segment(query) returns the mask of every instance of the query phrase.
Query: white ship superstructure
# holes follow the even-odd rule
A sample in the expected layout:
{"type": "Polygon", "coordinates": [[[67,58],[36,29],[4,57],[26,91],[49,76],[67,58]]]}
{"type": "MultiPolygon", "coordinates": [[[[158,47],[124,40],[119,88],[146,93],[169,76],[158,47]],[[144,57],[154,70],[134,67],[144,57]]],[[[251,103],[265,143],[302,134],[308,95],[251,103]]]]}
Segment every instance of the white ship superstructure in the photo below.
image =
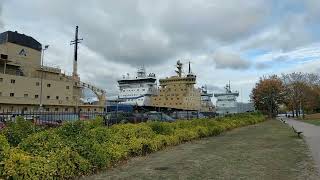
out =
{"type": "Polygon", "coordinates": [[[216,113],[220,115],[233,114],[238,113],[237,98],[239,96],[239,92],[233,92],[231,91],[230,82],[225,88],[226,92],[224,93],[215,93],[214,96],[215,97],[217,98],[216,105],[216,113]]]}
{"type": "Polygon", "coordinates": [[[157,81],[156,77],[154,73],[146,74],[146,71],[144,67],[142,67],[138,69],[136,76],[132,77],[131,78],[129,74],[123,76],[122,80],[118,80],[119,88],[120,92],[118,97],[121,102],[119,103],[124,104],[126,104],[140,106],[150,106],[151,104],[151,96],[155,95],[157,92],[157,85],[156,81],[157,81]]]}
{"type": "Polygon", "coordinates": [[[200,112],[213,112],[214,110],[214,106],[211,100],[211,99],[213,96],[213,94],[212,93],[208,93],[207,87],[206,86],[202,86],[200,93],[201,93],[201,107],[200,112]]]}

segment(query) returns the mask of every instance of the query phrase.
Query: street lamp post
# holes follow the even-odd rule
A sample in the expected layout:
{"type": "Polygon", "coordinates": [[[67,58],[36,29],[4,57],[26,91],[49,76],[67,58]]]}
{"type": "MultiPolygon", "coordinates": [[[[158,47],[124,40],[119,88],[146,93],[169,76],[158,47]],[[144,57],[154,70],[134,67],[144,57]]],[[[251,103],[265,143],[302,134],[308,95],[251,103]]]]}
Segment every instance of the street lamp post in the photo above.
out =
{"type": "Polygon", "coordinates": [[[47,50],[49,46],[50,45],[45,45],[43,49],[42,48],[41,59],[41,73],[40,88],[40,100],[39,107],[41,111],[43,107],[42,101],[43,87],[43,72],[44,68],[43,70],[44,58],[44,54],[45,50],[47,50]]]}

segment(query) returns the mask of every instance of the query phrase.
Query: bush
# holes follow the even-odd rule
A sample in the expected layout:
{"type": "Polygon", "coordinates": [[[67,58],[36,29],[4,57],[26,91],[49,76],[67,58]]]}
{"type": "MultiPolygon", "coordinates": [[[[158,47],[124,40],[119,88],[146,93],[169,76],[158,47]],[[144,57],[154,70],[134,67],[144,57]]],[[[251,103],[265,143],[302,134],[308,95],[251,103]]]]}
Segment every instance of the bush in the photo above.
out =
{"type": "Polygon", "coordinates": [[[157,134],[168,135],[172,135],[174,132],[174,128],[171,123],[165,122],[154,121],[147,123],[148,127],[149,125],[153,131],[157,134]]]}
{"type": "Polygon", "coordinates": [[[49,153],[58,151],[67,146],[60,136],[52,130],[47,130],[49,131],[45,131],[33,134],[23,140],[19,145],[20,148],[25,151],[33,154],[34,155],[40,155],[45,156],[49,153]]]}
{"type": "Polygon", "coordinates": [[[4,161],[4,170],[3,175],[7,177],[11,177],[13,179],[53,179],[53,175],[56,173],[56,169],[53,166],[52,162],[48,160],[48,159],[44,157],[36,156],[34,157],[23,151],[20,149],[15,148],[11,149],[8,155],[4,161]]]}
{"type": "Polygon", "coordinates": [[[0,162],[2,161],[5,155],[9,150],[10,148],[10,146],[5,136],[1,135],[0,136],[0,162]]]}
{"type": "Polygon", "coordinates": [[[33,156],[25,152],[20,149],[14,148],[9,152],[8,156],[4,162],[4,175],[13,179],[62,179],[75,177],[90,172],[90,163],[69,148],[63,148],[56,152],[52,153],[47,157],[39,156],[33,156]]]}
{"type": "Polygon", "coordinates": [[[79,121],[65,124],[58,128],[37,132],[29,122],[19,119],[17,124],[10,124],[8,129],[5,130],[4,135],[0,135],[0,177],[15,179],[65,179],[73,178],[115,165],[119,162],[132,156],[142,155],[163,149],[167,146],[176,145],[188,141],[204,137],[217,135],[223,132],[234,128],[257,123],[263,121],[264,117],[258,114],[241,114],[241,115],[219,118],[218,120],[206,119],[182,120],[170,123],[166,122],[151,122],[136,124],[125,124],[115,125],[109,128],[104,126],[101,118],[91,121],[79,121]],[[10,147],[8,141],[15,147],[10,147]]]}
{"type": "Polygon", "coordinates": [[[8,142],[6,138],[4,137],[6,136],[0,135],[0,180],[3,173],[3,166],[4,164],[2,163],[5,157],[9,151],[10,147],[8,142]]]}
{"type": "Polygon", "coordinates": [[[7,127],[5,129],[3,133],[6,137],[11,146],[17,146],[23,139],[27,137],[31,134],[37,131],[37,130],[33,124],[32,123],[32,122],[24,120],[22,117],[18,117],[15,122],[11,122],[7,123],[7,127]]]}

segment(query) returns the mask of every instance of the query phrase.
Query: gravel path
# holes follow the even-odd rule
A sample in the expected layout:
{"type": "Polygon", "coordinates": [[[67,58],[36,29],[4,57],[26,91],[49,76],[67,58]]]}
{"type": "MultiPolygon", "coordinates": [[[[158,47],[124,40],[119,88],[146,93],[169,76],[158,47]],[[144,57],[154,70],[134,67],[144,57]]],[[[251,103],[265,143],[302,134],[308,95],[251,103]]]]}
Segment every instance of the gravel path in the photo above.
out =
{"type": "Polygon", "coordinates": [[[319,172],[320,172],[320,126],[317,126],[312,124],[306,123],[299,121],[291,119],[285,118],[283,118],[289,125],[294,127],[296,130],[304,132],[303,133],[303,135],[312,153],[312,155],[315,161],[319,172]]]}

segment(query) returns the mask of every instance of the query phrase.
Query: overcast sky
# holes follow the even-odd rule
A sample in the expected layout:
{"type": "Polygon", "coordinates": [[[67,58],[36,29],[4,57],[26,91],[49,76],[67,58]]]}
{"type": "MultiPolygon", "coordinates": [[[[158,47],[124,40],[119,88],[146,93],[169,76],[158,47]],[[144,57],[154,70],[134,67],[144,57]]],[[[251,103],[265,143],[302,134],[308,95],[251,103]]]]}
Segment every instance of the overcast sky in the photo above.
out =
{"type": "Polygon", "coordinates": [[[72,71],[73,48],[70,43],[74,36],[74,29],[78,24],[80,37],[84,39],[79,48],[79,72],[82,80],[93,84],[106,90],[109,96],[117,95],[117,80],[127,73],[133,74],[138,66],[144,65],[148,72],[155,72],[158,78],[163,78],[174,74],[174,66],[177,59],[186,63],[191,60],[192,70],[197,76],[197,86],[206,85],[213,92],[219,92],[230,79],[232,89],[241,92],[242,96],[238,101],[248,101],[250,92],[252,88],[260,76],[275,73],[298,71],[309,72],[319,72],[320,64],[320,0],[184,0],[76,0],[0,0],[0,31],[12,30],[32,36],[41,43],[51,45],[45,54],[45,64],[58,66],[68,72],[72,71]]]}

